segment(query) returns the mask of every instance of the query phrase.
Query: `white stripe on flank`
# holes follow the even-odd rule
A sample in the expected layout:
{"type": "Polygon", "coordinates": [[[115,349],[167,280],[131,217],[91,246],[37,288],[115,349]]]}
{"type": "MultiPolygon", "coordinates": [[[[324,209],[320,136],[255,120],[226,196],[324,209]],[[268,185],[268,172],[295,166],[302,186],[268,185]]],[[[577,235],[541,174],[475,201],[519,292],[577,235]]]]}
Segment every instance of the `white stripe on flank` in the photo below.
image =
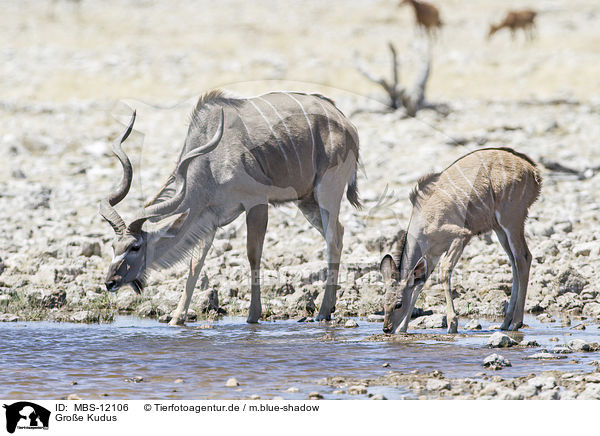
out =
{"type": "MultiPolygon", "coordinates": [[[[461,191],[464,197],[462,197],[467,199],[467,207],[464,208],[466,212],[468,208],[468,204],[470,203],[470,197],[467,192],[454,183],[448,174],[446,174],[448,180],[453,187],[461,191]]],[[[479,206],[473,202],[472,204],[477,208],[477,209],[482,210],[480,206],[479,206]]],[[[462,203],[462,198],[461,201],[462,203]]]]}
{"type": "Polygon", "coordinates": [[[303,178],[302,171],[302,163],[298,154],[298,151],[289,129],[283,118],[277,110],[273,104],[272,104],[267,100],[262,97],[258,97],[258,98],[266,103],[270,106],[281,121],[285,128],[293,149],[296,155],[298,161],[300,173],[300,177],[303,178]]]}
{"type": "Polygon", "coordinates": [[[259,113],[265,121],[274,137],[275,138],[282,153],[286,162],[286,166],[288,163],[288,159],[282,144],[280,140],[276,134],[271,124],[265,115],[257,105],[250,99],[248,100],[259,113]]]}
{"type": "Polygon", "coordinates": [[[503,198],[504,196],[504,192],[506,187],[507,179],[506,172],[502,158],[502,152],[500,151],[497,152],[501,168],[502,168],[503,176],[502,196],[503,198]]]}
{"type": "MultiPolygon", "coordinates": [[[[451,202],[456,204],[456,201],[443,187],[439,186],[440,191],[444,193],[448,198],[451,202]]],[[[466,218],[466,209],[464,213],[464,214],[466,218]]]]}
{"type": "Polygon", "coordinates": [[[492,182],[489,170],[488,169],[484,159],[481,155],[478,154],[478,156],[486,173],[488,180],[489,187],[488,185],[488,187],[491,199],[491,201],[495,203],[495,199],[494,199],[492,182]]]}
{"type": "Polygon", "coordinates": [[[315,158],[315,142],[314,135],[311,123],[305,110],[302,104],[293,96],[289,93],[285,92],[284,94],[286,95],[296,102],[300,107],[304,115],[308,125],[311,134],[312,146],[312,155],[313,169],[314,169],[316,165],[315,158]]]}
{"type": "Polygon", "coordinates": [[[330,141],[332,148],[334,147],[333,138],[330,120],[329,114],[325,107],[319,99],[318,101],[324,112],[326,116],[328,125],[329,135],[330,141]]]}
{"type": "Polygon", "coordinates": [[[457,165],[456,168],[467,182],[468,182],[471,187],[473,192],[475,192],[476,195],[481,203],[488,211],[490,210],[486,203],[483,200],[476,189],[473,183],[469,180],[461,169],[459,165],[457,165]]]}
{"type": "Polygon", "coordinates": [[[451,185],[451,187],[456,197],[452,201],[459,202],[464,209],[465,214],[465,218],[466,218],[468,207],[468,205],[465,205],[460,196],[455,188],[454,184],[446,173],[445,173],[451,185]]]}
{"type": "MultiPolygon", "coordinates": [[[[513,192],[515,182],[514,181],[514,176],[513,179],[510,184],[510,188],[508,194],[508,200],[510,203],[511,198],[512,190],[513,192]]],[[[516,166],[514,163],[515,160],[513,158],[513,172],[516,168],[514,167],[516,166]]]]}
{"type": "Polygon", "coordinates": [[[248,137],[253,148],[255,147],[255,146],[252,140],[251,134],[247,126],[242,117],[238,114],[239,118],[243,125],[248,135],[248,137]]]}

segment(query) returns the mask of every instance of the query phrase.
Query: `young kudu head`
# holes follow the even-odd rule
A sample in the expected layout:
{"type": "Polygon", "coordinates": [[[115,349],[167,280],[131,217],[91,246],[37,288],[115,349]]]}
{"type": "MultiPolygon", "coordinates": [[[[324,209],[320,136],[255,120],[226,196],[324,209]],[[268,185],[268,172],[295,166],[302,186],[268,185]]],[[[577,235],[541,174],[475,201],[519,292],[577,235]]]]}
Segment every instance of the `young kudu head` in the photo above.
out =
{"type": "Polygon", "coordinates": [[[106,199],[102,200],[99,209],[100,214],[112,227],[115,232],[116,236],[113,242],[114,257],[109,267],[105,282],[108,291],[116,291],[125,284],[130,284],[136,292],[141,293],[144,284],[147,267],[151,265],[157,256],[156,250],[160,247],[160,243],[173,238],[182,227],[189,215],[189,211],[175,214],[185,195],[187,170],[190,163],[194,158],[212,151],[218,145],[223,133],[224,115],[222,110],[219,126],[213,138],[203,146],[194,149],[181,157],[174,173],[176,189],[172,197],[158,203],[152,204],[144,210],[128,226],[113,207],[126,197],[131,185],[133,174],[131,162],[121,146],[131,132],[136,116],[135,110],[129,124],[122,136],[113,143],[113,151],[121,163],[123,170],[121,181],[116,189],[106,199]],[[165,225],[159,226],[158,230],[150,232],[143,230],[143,224],[148,220],[154,218],[159,220],[175,216],[176,219],[165,225]]]}
{"type": "Polygon", "coordinates": [[[402,263],[407,235],[405,231],[401,231],[398,235],[394,250],[394,256],[386,255],[382,260],[380,266],[380,271],[384,280],[386,301],[385,302],[385,314],[383,330],[386,333],[395,333],[401,323],[406,317],[412,315],[407,312],[412,308],[411,301],[415,291],[419,287],[423,286],[427,278],[427,260],[423,257],[419,260],[414,268],[406,274],[402,273],[403,269],[402,263]]]}

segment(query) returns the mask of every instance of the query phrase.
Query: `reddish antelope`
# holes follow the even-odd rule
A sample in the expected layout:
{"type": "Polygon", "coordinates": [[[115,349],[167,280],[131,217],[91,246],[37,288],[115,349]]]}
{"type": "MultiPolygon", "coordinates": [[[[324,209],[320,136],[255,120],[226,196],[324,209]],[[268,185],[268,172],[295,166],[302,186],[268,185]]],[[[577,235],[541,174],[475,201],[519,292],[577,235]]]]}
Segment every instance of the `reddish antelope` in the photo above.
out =
{"type": "Polygon", "coordinates": [[[359,207],[356,174],[359,146],[357,131],[352,124],[330,100],[323,96],[288,92],[275,92],[248,99],[227,97],[220,91],[213,91],[200,98],[194,110],[186,139],[175,171],[164,186],[141,214],[127,226],[113,207],[127,195],[133,176],[132,165],[120,146],[132,130],[135,114],[123,136],[115,142],[113,149],[124,170],[120,186],[101,203],[100,213],[115,229],[114,255],[106,280],[107,290],[114,291],[128,283],[138,292],[142,291],[148,271],[153,268],[168,267],[190,255],[190,270],[185,289],[171,320],[172,325],[184,323],[195,285],[217,228],[226,225],[245,211],[247,228],[247,253],[251,270],[251,302],[247,322],[257,323],[261,314],[259,269],[268,217],[268,204],[294,201],[310,223],[327,241],[328,269],[325,292],[317,320],[328,320],[335,309],[338,270],[342,247],[343,228],[338,219],[341,199],[347,184],[346,196],[353,206],[359,207]],[[146,229],[148,221],[159,221],[157,230],[146,229]]]}
{"type": "Polygon", "coordinates": [[[514,39],[517,29],[522,29],[529,38],[529,39],[533,39],[535,27],[535,18],[537,14],[535,11],[528,9],[513,11],[509,11],[502,22],[496,25],[490,25],[488,38],[490,38],[499,30],[503,28],[507,28],[511,30],[511,35],[514,39]]]}
{"type": "Polygon", "coordinates": [[[531,258],[524,235],[524,224],[530,205],[536,201],[541,189],[541,177],[533,161],[526,156],[508,148],[491,148],[475,151],[462,157],[440,173],[430,174],[421,179],[409,197],[413,207],[407,231],[402,232],[392,255],[385,255],[380,267],[386,286],[384,332],[406,332],[413,308],[425,282],[441,258],[441,279],[445,286],[448,332],[456,334],[458,322],[451,295],[451,274],[462,253],[463,249],[473,236],[493,230],[509,258],[512,268],[513,280],[510,300],[504,321],[500,328],[518,330],[522,325],[531,258]]]}
{"type": "Polygon", "coordinates": [[[413,8],[417,25],[427,32],[430,36],[434,35],[437,30],[441,28],[443,24],[440,18],[438,9],[433,5],[427,2],[414,0],[402,0],[399,6],[406,4],[410,4],[413,8]]]}

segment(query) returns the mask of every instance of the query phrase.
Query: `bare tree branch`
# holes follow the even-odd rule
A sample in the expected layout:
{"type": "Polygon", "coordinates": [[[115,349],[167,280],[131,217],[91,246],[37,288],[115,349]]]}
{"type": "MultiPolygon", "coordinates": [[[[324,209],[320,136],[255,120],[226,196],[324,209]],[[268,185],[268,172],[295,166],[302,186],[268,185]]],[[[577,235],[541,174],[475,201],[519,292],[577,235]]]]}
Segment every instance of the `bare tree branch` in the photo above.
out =
{"type": "Polygon", "coordinates": [[[388,45],[391,55],[392,69],[390,82],[384,78],[370,72],[360,63],[357,52],[355,55],[355,64],[358,71],[368,80],[381,86],[388,95],[390,108],[397,109],[401,107],[405,108],[407,115],[414,117],[418,111],[423,108],[431,108],[436,110],[437,106],[428,104],[425,99],[425,93],[427,81],[429,77],[431,69],[431,57],[429,47],[427,49],[427,60],[421,72],[417,78],[414,88],[410,93],[403,87],[399,83],[399,73],[400,67],[396,47],[389,41],[388,45]]]}

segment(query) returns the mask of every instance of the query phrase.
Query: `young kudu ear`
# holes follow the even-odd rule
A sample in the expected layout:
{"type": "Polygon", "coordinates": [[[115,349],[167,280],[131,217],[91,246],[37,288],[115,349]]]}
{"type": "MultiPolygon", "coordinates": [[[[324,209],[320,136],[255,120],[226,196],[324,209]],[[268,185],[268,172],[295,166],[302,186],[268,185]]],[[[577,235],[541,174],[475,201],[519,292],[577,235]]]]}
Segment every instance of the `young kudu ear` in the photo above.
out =
{"type": "Polygon", "coordinates": [[[414,283],[416,284],[425,283],[427,276],[427,262],[425,258],[421,257],[415,266],[412,271],[414,283]]]}
{"type": "Polygon", "coordinates": [[[380,266],[380,271],[383,277],[385,282],[389,281],[395,276],[396,266],[391,255],[387,254],[382,260],[380,266]]]}

